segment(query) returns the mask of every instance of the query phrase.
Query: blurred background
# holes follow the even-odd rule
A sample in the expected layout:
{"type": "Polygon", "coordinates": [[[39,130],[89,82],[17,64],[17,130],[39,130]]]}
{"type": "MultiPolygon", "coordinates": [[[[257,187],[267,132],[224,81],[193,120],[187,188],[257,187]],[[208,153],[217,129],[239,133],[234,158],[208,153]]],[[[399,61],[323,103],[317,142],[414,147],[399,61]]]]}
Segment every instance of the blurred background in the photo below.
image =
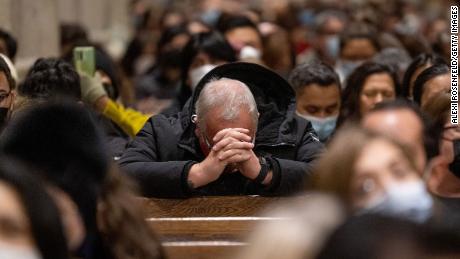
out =
{"type": "MultiPolygon", "coordinates": [[[[21,79],[29,67],[38,57],[65,56],[82,39],[103,48],[121,68],[126,91],[122,91],[122,101],[127,105],[133,104],[135,97],[132,85],[137,76],[147,73],[158,60],[162,37],[172,42],[178,33],[172,31],[170,36],[165,35],[167,29],[180,25],[186,25],[188,32],[187,38],[195,33],[207,31],[218,26],[218,20],[227,15],[244,15],[256,24],[262,37],[262,62],[285,77],[295,65],[316,57],[334,66],[339,52],[338,36],[353,23],[367,24],[377,32],[381,50],[387,47],[395,47],[407,54],[409,58],[400,60],[402,68],[413,58],[420,53],[434,51],[449,60],[449,6],[456,1],[438,0],[251,0],[178,0],[173,1],[159,0],[0,0],[0,28],[11,33],[17,39],[18,45],[15,63],[21,79]]],[[[181,39],[176,37],[178,50],[184,46],[188,38],[181,39]]]]}

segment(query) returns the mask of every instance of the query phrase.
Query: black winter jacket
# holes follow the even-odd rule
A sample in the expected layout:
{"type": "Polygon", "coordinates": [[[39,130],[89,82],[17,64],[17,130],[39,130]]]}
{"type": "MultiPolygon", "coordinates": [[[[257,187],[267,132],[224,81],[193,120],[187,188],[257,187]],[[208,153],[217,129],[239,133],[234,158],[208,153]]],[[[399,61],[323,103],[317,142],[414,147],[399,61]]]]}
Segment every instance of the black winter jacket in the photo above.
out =
{"type": "Polygon", "coordinates": [[[199,83],[193,95],[181,112],[174,116],[166,117],[160,114],[149,119],[143,128],[128,146],[120,161],[121,168],[135,178],[140,185],[144,195],[159,197],[187,197],[193,195],[245,195],[249,194],[270,195],[283,195],[290,194],[301,189],[306,179],[312,172],[312,163],[323,148],[309,122],[295,114],[295,95],[289,84],[282,78],[273,72],[258,65],[246,63],[233,63],[217,67],[206,75],[199,83]],[[195,126],[191,119],[195,109],[194,105],[202,88],[212,78],[221,78],[223,77],[235,79],[243,82],[249,87],[255,98],[260,113],[254,151],[258,155],[267,156],[272,165],[273,175],[272,183],[268,186],[257,184],[238,173],[223,174],[219,179],[205,186],[192,190],[188,187],[187,180],[189,170],[192,165],[201,161],[205,158],[198,144],[198,139],[194,133],[195,126]]]}

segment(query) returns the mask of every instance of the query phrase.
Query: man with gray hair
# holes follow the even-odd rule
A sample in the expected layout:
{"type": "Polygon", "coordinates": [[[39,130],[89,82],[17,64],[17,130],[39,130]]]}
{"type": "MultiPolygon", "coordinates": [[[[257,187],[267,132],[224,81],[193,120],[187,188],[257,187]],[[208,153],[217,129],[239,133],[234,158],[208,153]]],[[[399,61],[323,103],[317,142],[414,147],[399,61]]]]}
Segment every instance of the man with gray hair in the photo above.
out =
{"type": "Polygon", "coordinates": [[[151,118],[127,149],[121,159],[120,164],[123,169],[137,180],[145,196],[168,197],[187,197],[193,195],[285,195],[301,190],[304,182],[311,172],[312,162],[317,156],[322,147],[310,123],[295,114],[295,95],[289,84],[274,72],[255,64],[243,63],[234,63],[221,66],[208,73],[197,86],[193,95],[179,114],[169,117],[158,115],[151,118]]]}

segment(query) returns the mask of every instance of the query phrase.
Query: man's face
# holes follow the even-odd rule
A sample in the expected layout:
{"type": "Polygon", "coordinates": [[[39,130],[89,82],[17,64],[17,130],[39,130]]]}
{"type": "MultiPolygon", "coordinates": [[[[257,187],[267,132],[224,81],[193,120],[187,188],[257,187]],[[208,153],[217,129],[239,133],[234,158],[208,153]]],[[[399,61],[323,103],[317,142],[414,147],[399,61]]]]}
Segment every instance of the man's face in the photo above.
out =
{"type": "Polygon", "coordinates": [[[453,142],[456,140],[460,139],[460,125],[454,125],[449,122],[444,125],[444,128],[440,145],[440,155],[444,157],[446,162],[450,163],[453,162],[454,158],[454,149],[453,142]]]}
{"type": "Polygon", "coordinates": [[[356,38],[350,40],[346,43],[341,51],[341,57],[343,60],[354,61],[361,61],[371,59],[378,51],[374,46],[370,40],[366,38],[356,38]]]}
{"type": "Polygon", "coordinates": [[[450,74],[444,74],[446,75],[441,75],[433,78],[425,83],[425,89],[422,96],[421,97],[421,105],[422,107],[431,99],[435,96],[442,92],[448,92],[450,91],[450,87],[451,81],[450,74]]]}
{"type": "Polygon", "coordinates": [[[5,55],[8,56],[9,56],[9,55],[5,41],[2,39],[0,39],[0,53],[5,55]]]}
{"type": "Polygon", "coordinates": [[[397,109],[399,110],[380,111],[372,112],[365,116],[362,121],[363,127],[379,133],[387,135],[405,145],[415,157],[415,161],[418,172],[422,173],[426,165],[426,155],[423,140],[423,125],[419,118],[412,111],[405,109],[397,109]]]}
{"type": "Polygon", "coordinates": [[[255,126],[249,112],[245,109],[241,109],[236,120],[228,121],[222,118],[221,119],[222,109],[214,109],[207,113],[207,118],[203,118],[205,119],[206,130],[202,130],[197,127],[195,133],[199,140],[201,149],[204,155],[207,156],[210,152],[210,148],[215,144],[213,140],[214,136],[220,131],[227,128],[244,128],[250,131],[248,135],[254,139],[256,131],[255,126]]]}
{"type": "Polygon", "coordinates": [[[340,93],[339,88],[336,84],[332,84],[327,86],[320,86],[317,84],[312,84],[303,88],[303,90],[297,94],[296,101],[296,106],[297,110],[300,114],[312,116],[319,118],[323,118],[331,116],[338,115],[340,108],[340,93]]]}
{"type": "Polygon", "coordinates": [[[0,73],[0,107],[5,108],[9,108],[11,105],[13,97],[9,84],[6,77],[5,73],[1,72],[0,73]]]}

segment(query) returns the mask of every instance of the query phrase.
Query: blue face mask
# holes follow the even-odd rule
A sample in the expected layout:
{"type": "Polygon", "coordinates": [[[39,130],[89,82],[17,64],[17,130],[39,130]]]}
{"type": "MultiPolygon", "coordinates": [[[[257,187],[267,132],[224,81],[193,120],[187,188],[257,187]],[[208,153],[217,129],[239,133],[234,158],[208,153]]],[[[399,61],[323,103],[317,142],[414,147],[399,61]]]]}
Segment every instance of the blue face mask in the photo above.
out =
{"type": "Polygon", "coordinates": [[[342,87],[346,86],[345,85],[344,82],[345,82],[349,75],[351,75],[353,71],[363,63],[365,62],[363,61],[355,61],[343,60],[339,59],[336,64],[335,66],[335,70],[339,76],[342,83],[342,87]]]}
{"type": "Polygon", "coordinates": [[[313,130],[314,129],[318,135],[319,139],[321,142],[325,142],[334,131],[336,126],[337,117],[339,117],[337,115],[331,116],[324,118],[319,118],[312,116],[300,114],[298,111],[296,114],[312,123],[313,130]]]}
{"type": "Polygon", "coordinates": [[[339,56],[340,46],[339,47],[340,43],[339,36],[335,35],[331,35],[333,36],[329,36],[326,40],[326,47],[328,54],[330,57],[335,59],[339,56]]]}
{"type": "Polygon", "coordinates": [[[387,188],[386,192],[383,196],[378,198],[359,211],[358,214],[368,213],[372,213],[402,218],[419,223],[426,222],[432,214],[433,201],[430,195],[427,191],[425,185],[422,180],[414,182],[395,184],[387,188]]]}

